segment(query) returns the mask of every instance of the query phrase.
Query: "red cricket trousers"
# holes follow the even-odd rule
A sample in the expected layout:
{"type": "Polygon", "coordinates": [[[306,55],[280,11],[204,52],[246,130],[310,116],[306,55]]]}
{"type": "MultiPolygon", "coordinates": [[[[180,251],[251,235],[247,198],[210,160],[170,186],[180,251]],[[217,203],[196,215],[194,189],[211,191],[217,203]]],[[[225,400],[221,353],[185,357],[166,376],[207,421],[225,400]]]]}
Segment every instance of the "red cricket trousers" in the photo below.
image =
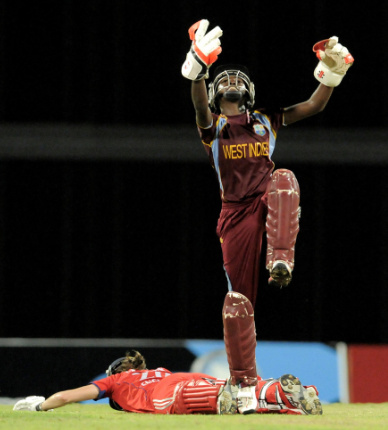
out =
{"type": "MultiPolygon", "coordinates": [[[[165,378],[158,383],[155,388],[152,396],[155,409],[155,414],[175,414],[175,403],[176,399],[175,396],[177,387],[181,382],[197,380],[203,384],[204,391],[208,385],[212,389],[216,384],[217,392],[221,385],[225,384],[226,380],[221,380],[205,374],[199,373],[187,373],[183,372],[173,374],[165,378]],[[212,380],[212,382],[206,380],[208,379],[212,380]]],[[[217,413],[215,409],[213,413],[217,413]]]]}

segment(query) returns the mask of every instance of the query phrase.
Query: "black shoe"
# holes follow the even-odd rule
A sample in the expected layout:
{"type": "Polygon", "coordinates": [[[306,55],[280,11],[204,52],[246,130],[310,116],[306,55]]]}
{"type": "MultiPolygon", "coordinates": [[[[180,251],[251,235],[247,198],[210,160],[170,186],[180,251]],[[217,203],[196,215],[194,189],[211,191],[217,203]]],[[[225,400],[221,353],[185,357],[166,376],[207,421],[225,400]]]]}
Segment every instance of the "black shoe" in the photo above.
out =
{"type": "Polygon", "coordinates": [[[289,266],[285,261],[279,260],[275,261],[270,272],[270,277],[268,281],[270,286],[275,286],[281,288],[285,286],[288,286],[291,281],[292,277],[292,271],[289,266]]]}

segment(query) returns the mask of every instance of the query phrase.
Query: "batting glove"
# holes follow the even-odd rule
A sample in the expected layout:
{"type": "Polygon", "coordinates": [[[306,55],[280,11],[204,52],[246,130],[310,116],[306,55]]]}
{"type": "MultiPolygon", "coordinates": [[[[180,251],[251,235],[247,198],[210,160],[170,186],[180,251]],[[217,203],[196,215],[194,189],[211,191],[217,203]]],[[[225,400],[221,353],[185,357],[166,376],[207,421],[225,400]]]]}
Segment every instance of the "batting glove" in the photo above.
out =
{"type": "Polygon", "coordinates": [[[316,54],[317,58],[320,60],[314,72],[314,75],[317,80],[327,86],[331,87],[335,87],[339,85],[346,73],[353,63],[354,59],[346,47],[338,43],[338,37],[334,36],[329,39],[324,40],[319,42],[314,45],[313,50],[316,54]]]}
{"type": "Polygon", "coordinates": [[[13,410],[16,411],[41,411],[40,406],[45,400],[45,397],[39,396],[29,396],[19,401],[14,405],[13,410]]]}
{"type": "Polygon", "coordinates": [[[192,45],[190,50],[187,54],[186,59],[182,66],[182,75],[186,78],[195,81],[200,80],[204,78],[208,78],[208,72],[211,65],[217,60],[218,56],[221,52],[221,43],[219,38],[221,37],[223,33],[220,27],[216,27],[206,34],[209,24],[209,20],[204,19],[197,22],[190,27],[189,32],[190,39],[192,40],[192,45]]]}

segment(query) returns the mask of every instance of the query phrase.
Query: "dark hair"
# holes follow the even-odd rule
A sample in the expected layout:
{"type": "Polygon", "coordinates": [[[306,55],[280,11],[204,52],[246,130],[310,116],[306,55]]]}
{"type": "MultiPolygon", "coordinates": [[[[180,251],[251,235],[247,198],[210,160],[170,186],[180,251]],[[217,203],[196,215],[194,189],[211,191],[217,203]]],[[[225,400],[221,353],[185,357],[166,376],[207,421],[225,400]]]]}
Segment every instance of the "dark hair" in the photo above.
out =
{"type": "Polygon", "coordinates": [[[127,352],[125,357],[122,361],[120,365],[115,369],[115,373],[117,373],[133,369],[141,370],[146,369],[146,362],[144,356],[139,352],[135,350],[131,350],[130,352],[127,352]]]}

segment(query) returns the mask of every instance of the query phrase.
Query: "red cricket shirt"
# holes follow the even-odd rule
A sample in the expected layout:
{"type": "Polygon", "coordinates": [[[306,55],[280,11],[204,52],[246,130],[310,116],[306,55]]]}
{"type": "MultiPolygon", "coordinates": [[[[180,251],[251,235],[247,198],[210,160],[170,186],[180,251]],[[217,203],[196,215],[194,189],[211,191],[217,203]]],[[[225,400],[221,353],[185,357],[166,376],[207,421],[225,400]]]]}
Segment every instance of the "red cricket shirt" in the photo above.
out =
{"type": "Polygon", "coordinates": [[[91,382],[98,388],[100,392],[97,400],[107,397],[112,399],[117,403],[125,410],[130,412],[145,413],[154,413],[155,409],[154,407],[152,394],[157,384],[165,378],[171,375],[170,371],[164,368],[159,368],[150,370],[131,370],[112,375],[102,379],[91,382]]]}

